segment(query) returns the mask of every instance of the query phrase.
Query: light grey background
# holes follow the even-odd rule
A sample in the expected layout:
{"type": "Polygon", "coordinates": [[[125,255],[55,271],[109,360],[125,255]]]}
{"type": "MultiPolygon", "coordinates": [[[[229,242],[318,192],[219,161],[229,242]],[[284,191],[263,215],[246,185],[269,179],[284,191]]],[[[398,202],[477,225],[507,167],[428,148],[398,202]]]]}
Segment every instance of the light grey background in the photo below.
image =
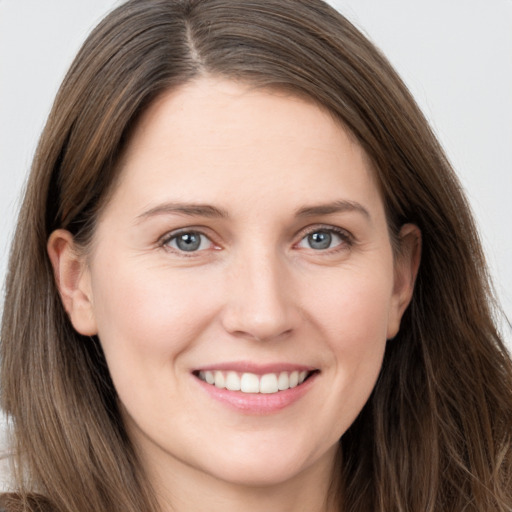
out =
{"type": "MultiPolygon", "coordinates": [[[[412,0],[331,0],[333,4],[369,36],[385,53],[405,80],[432,124],[462,180],[476,215],[498,296],[507,315],[512,317],[512,63],[512,0],[431,0],[427,2],[412,0]]],[[[10,238],[12,234],[21,191],[28,171],[38,137],[61,79],[87,33],[117,2],[110,0],[0,0],[0,282],[4,280],[10,238]]],[[[506,338],[512,349],[512,335],[503,322],[506,338]]]]}

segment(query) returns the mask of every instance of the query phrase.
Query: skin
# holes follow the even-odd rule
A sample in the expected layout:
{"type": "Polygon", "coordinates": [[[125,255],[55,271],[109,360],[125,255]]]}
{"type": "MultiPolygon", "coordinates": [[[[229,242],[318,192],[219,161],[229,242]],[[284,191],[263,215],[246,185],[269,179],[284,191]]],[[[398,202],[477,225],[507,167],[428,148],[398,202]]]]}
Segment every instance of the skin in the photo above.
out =
{"type": "Polygon", "coordinates": [[[386,342],[397,334],[401,317],[410,300],[419,261],[420,234],[415,226],[405,224],[400,232],[400,255],[393,255],[382,200],[367,156],[351,136],[331,116],[309,101],[278,92],[252,89],[243,84],[208,77],[164,94],[144,115],[121,162],[121,178],[100,217],[92,245],[86,256],[74,247],[71,235],[62,229],[52,233],[48,246],[63,302],[74,326],[81,334],[98,334],[119,396],[126,426],[164,510],[211,511],[324,511],[340,505],[327,502],[328,487],[336,459],[337,442],[366,403],[379,373],[386,342]],[[269,415],[238,411],[212,398],[192,371],[228,361],[301,364],[318,370],[306,393],[290,405],[269,415]],[[181,252],[174,236],[179,229],[203,233],[198,251],[181,252]],[[308,234],[321,232],[332,236],[328,249],[313,248],[308,234]],[[222,212],[221,217],[209,211],[183,211],[183,205],[209,205],[222,212]]]}

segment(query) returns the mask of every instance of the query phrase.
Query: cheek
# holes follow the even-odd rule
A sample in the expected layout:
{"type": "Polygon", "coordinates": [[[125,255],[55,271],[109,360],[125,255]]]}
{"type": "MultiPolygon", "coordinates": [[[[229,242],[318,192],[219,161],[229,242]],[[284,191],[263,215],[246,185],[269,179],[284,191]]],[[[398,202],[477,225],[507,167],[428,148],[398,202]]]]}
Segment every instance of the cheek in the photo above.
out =
{"type": "Polygon", "coordinates": [[[325,332],[327,338],[340,350],[347,350],[357,352],[367,350],[372,345],[386,339],[387,328],[392,298],[393,282],[392,265],[382,262],[375,265],[357,269],[341,269],[338,273],[322,283],[317,282],[310,294],[313,299],[310,303],[309,310],[314,312],[315,324],[325,332]]]}
{"type": "Polygon", "coordinates": [[[325,285],[323,295],[317,290],[317,297],[322,296],[311,307],[316,328],[322,332],[322,337],[327,346],[325,351],[331,358],[328,365],[332,384],[331,399],[326,405],[326,413],[332,417],[333,437],[345,431],[355,419],[370,396],[380,371],[387,340],[386,336],[393,284],[386,267],[379,271],[362,273],[354,272],[344,275],[339,275],[336,281],[332,281],[330,286],[325,285]]]}
{"type": "Polygon", "coordinates": [[[120,264],[116,266],[102,266],[100,261],[97,268],[104,270],[97,274],[93,284],[94,306],[99,336],[107,358],[112,360],[112,364],[127,364],[140,366],[155,359],[162,361],[171,360],[193,343],[199,331],[214,314],[214,299],[202,280],[192,279],[185,273],[171,275],[165,268],[145,268],[139,264],[120,264]]]}

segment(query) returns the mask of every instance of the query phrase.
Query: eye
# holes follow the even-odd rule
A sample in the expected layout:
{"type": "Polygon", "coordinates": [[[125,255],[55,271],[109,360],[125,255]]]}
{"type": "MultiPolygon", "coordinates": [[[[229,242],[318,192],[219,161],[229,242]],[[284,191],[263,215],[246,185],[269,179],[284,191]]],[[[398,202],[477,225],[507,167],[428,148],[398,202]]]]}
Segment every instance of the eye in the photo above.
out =
{"type": "Polygon", "coordinates": [[[343,244],[347,244],[349,241],[349,236],[343,232],[330,228],[331,229],[324,228],[326,229],[317,229],[308,233],[307,235],[303,237],[297,246],[301,248],[314,249],[312,250],[320,251],[335,248],[343,244]]]}
{"type": "Polygon", "coordinates": [[[213,244],[209,238],[204,234],[194,231],[182,232],[169,236],[163,243],[163,245],[182,252],[195,252],[211,248],[213,244]]]}

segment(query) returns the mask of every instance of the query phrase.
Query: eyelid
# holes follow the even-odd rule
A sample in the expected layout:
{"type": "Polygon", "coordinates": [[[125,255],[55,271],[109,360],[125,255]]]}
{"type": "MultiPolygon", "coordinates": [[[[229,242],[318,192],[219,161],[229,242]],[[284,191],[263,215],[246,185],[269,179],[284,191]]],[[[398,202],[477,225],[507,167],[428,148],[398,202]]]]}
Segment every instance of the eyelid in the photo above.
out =
{"type": "Polygon", "coordinates": [[[187,257],[193,256],[203,252],[209,249],[218,249],[220,248],[219,244],[215,241],[211,235],[206,233],[206,228],[197,226],[189,226],[180,228],[167,232],[157,240],[157,245],[160,247],[187,257]],[[210,243],[212,247],[195,251],[188,252],[173,248],[168,245],[171,241],[183,234],[187,234],[192,233],[205,237],[210,243]]]}
{"type": "MultiPolygon", "coordinates": [[[[202,226],[188,226],[176,229],[167,232],[157,240],[157,245],[165,249],[190,257],[209,249],[204,249],[197,251],[192,251],[188,253],[168,246],[169,242],[181,235],[187,233],[196,233],[207,238],[213,247],[211,249],[221,249],[220,245],[211,234],[207,233],[208,229],[202,226]]],[[[313,233],[320,231],[332,232],[340,237],[344,242],[333,248],[318,252],[334,252],[343,248],[352,246],[356,241],[354,236],[346,229],[328,224],[314,224],[301,229],[297,235],[298,240],[294,245],[295,248],[304,238],[313,233]]]]}
{"type": "Polygon", "coordinates": [[[311,234],[321,231],[331,232],[339,236],[343,240],[343,244],[339,246],[321,251],[316,250],[316,252],[334,252],[343,248],[349,247],[353,245],[356,241],[354,236],[346,229],[331,225],[327,224],[318,224],[316,225],[308,226],[302,229],[297,235],[299,239],[294,245],[296,248],[301,241],[305,238],[311,234]]]}

